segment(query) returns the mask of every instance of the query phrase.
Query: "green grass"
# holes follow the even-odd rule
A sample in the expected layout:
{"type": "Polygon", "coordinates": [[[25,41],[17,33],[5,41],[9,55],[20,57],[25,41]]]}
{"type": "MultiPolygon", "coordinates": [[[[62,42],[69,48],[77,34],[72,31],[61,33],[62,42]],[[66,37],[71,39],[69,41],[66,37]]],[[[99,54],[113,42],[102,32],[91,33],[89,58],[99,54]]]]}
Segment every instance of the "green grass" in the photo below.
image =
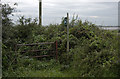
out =
{"type": "Polygon", "coordinates": [[[47,70],[42,70],[32,71],[28,73],[29,72],[24,72],[29,74],[26,74],[26,77],[72,77],[70,74],[66,73],[60,71],[59,68],[54,68],[49,70],[45,69],[47,70]]]}
{"type": "MultiPolygon", "coordinates": [[[[61,65],[54,60],[46,61],[42,61],[34,60],[30,62],[29,66],[23,67],[22,66],[18,68],[15,72],[15,75],[13,72],[10,76],[10,73],[9,76],[14,77],[14,76],[19,77],[71,77],[75,76],[75,74],[65,71],[63,71],[61,70],[62,66],[63,65],[61,65]]],[[[26,62],[25,59],[24,61],[26,62]]],[[[28,63],[28,60],[27,61],[28,63]]]]}

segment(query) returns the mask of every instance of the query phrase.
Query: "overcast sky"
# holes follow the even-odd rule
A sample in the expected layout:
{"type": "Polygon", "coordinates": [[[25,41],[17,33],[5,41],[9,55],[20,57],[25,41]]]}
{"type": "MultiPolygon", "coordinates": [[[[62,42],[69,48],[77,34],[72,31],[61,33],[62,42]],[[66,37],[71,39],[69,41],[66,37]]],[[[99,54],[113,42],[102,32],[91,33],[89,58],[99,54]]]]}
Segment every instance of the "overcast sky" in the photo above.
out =
{"type": "MultiPolygon", "coordinates": [[[[118,1],[120,0],[98,0],[100,1],[96,0],[42,0],[43,14],[43,18],[42,16],[43,22],[42,20],[43,25],[47,25],[51,23],[52,24],[59,24],[61,21],[62,17],[65,17],[67,12],[70,14],[70,20],[74,14],[79,16],[79,18],[83,21],[87,20],[98,25],[109,25],[114,26],[118,25],[118,1]]],[[[38,18],[38,14],[39,8],[38,9],[39,3],[38,5],[39,0],[2,0],[2,3],[8,3],[13,6],[13,5],[16,1],[18,4],[19,5],[15,8],[17,8],[18,12],[15,13],[14,12],[15,16],[11,18],[15,18],[14,19],[15,22],[18,18],[18,17],[23,15],[28,18],[29,17],[34,18],[38,18]]]]}

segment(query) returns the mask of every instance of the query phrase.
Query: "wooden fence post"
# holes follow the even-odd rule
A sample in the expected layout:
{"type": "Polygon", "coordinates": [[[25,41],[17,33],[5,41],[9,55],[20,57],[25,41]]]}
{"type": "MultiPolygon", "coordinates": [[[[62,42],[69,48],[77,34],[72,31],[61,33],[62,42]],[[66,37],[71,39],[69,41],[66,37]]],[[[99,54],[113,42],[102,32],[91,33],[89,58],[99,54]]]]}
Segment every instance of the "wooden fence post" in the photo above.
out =
{"type": "Polygon", "coordinates": [[[67,12],[67,52],[69,52],[69,14],[67,12]]]}
{"type": "Polygon", "coordinates": [[[42,23],[42,0],[39,0],[39,24],[41,27],[42,23]]]}

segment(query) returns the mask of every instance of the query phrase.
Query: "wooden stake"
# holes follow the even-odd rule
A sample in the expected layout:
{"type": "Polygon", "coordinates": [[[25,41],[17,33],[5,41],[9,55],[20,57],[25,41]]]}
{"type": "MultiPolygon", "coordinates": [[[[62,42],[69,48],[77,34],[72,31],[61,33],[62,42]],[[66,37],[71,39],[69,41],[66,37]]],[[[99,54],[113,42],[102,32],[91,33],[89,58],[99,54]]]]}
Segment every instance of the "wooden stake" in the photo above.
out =
{"type": "Polygon", "coordinates": [[[42,23],[42,0],[39,0],[39,24],[41,27],[42,23]]]}
{"type": "Polygon", "coordinates": [[[69,52],[69,14],[67,12],[67,52],[69,52]]]}

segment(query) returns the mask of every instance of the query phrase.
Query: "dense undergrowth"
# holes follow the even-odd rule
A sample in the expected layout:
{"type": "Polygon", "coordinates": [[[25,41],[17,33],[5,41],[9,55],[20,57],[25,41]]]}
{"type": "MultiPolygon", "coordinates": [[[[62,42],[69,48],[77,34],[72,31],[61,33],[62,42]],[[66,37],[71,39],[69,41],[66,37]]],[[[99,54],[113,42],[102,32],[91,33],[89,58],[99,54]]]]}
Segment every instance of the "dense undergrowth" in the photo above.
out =
{"type": "MultiPolygon", "coordinates": [[[[40,26],[34,23],[32,23],[21,25],[22,24],[12,27],[11,25],[11,30],[7,33],[11,34],[9,35],[9,39],[3,39],[3,76],[51,76],[57,76],[55,77],[62,76],[70,76],[91,77],[95,77],[104,76],[102,77],[111,76],[119,76],[117,69],[117,65],[119,65],[118,60],[118,48],[117,33],[116,35],[109,31],[105,31],[98,29],[95,25],[91,24],[89,24],[89,22],[82,23],[78,20],[73,27],[70,27],[70,52],[66,54],[66,26],[65,28],[62,24],[60,25],[51,25],[46,27],[40,26]],[[45,58],[42,60],[40,59],[26,58],[26,56],[19,53],[16,57],[16,55],[14,50],[15,44],[19,44],[43,42],[49,41],[50,42],[56,41],[57,39],[58,43],[58,46],[59,60],[56,65],[56,60],[52,60],[55,58],[45,58]],[[34,72],[39,73],[36,75],[37,74],[34,75],[34,72]]],[[[29,47],[24,47],[19,50],[20,51],[24,49],[32,49],[29,47]]],[[[52,46],[47,46],[48,49],[55,48],[52,46]]],[[[37,55],[41,55],[38,52],[37,55]]],[[[28,56],[30,55],[34,55],[32,54],[28,54],[28,56]]],[[[36,47],[38,48],[39,47],[40,49],[40,46],[36,47]]]]}
{"type": "MultiPolygon", "coordinates": [[[[102,30],[100,29],[95,25],[87,21],[83,22],[82,21],[77,19],[77,20],[74,19],[69,23],[70,29],[69,28],[70,34],[69,36],[70,40],[70,50],[68,54],[66,51],[66,45],[67,41],[66,36],[66,28],[63,23],[56,25],[43,26],[39,26],[36,19],[32,20],[30,18],[26,19],[22,16],[19,20],[19,24],[14,26],[12,25],[6,25],[3,21],[3,38],[2,51],[3,71],[3,77],[119,77],[120,75],[119,69],[120,63],[119,59],[118,38],[119,40],[117,33],[115,32],[102,30]],[[58,42],[58,61],[56,61],[53,57],[49,57],[40,59],[35,58],[31,58],[28,56],[38,55],[42,55],[39,53],[35,53],[31,54],[30,52],[26,52],[26,54],[20,54],[20,52],[24,50],[39,49],[41,48],[41,46],[33,47],[20,47],[17,53],[15,53],[15,45],[18,44],[27,44],[43,42],[54,42],[57,40],[58,42]]],[[[49,46],[44,46],[45,48],[50,49],[56,48],[52,45],[49,46]]],[[[45,55],[50,53],[50,52],[43,51],[45,55]]]]}

